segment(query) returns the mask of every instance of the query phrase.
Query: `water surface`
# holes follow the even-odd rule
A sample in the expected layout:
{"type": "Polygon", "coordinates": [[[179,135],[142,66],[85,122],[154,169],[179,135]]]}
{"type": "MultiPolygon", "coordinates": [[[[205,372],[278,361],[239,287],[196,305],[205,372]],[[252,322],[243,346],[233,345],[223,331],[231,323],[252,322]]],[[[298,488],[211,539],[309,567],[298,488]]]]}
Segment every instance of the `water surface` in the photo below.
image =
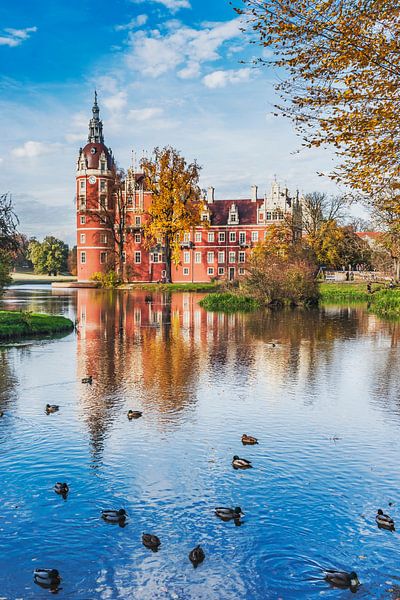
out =
{"type": "Polygon", "coordinates": [[[398,534],[377,529],[374,519],[378,507],[391,514],[400,526],[399,473],[400,429],[399,324],[383,322],[360,307],[327,307],[312,311],[262,312],[245,315],[208,314],[197,305],[201,295],[87,290],[74,291],[24,287],[10,289],[1,304],[9,308],[51,312],[79,319],[79,331],[57,340],[29,341],[0,348],[0,409],[6,414],[0,421],[0,598],[48,598],[49,592],[33,584],[32,572],[35,567],[59,568],[63,580],[59,596],[76,599],[218,599],[279,600],[354,597],[350,592],[332,589],[321,580],[318,565],[357,571],[362,584],[355,598],[396,598],[400,583],[398,534]],[[220,505],[241,506],[246,515],[240,527],[216,519],[212,509],[220,505]],[[99,517],[102,508],[125,508],[129,517],[125,528],[104,523],[99,517]],[[156,554],[141,545],[141,532],[157,533],[163,544],[156,554]],[[200,542],[206,554],[205,562],[194,570],[187,553],[200,542]],[[244,472],[232,470],[231,459],[236,453],[253,461],[254,468],[244,472]],[[65,501],[52,491],[55,481],[67,481],[72,490],[65,501]],[[240,440],[244,432],[260,438],[259,446],[243,447],[240,440]],[[144,411],[141,420],[127,421],[128,408],[144,411]],[[45,403],[60,404],[60,412],[49,416],[44,412],[45,403]],[[93,386],[80,383],[88,373],[93,376],[93,386]]]}

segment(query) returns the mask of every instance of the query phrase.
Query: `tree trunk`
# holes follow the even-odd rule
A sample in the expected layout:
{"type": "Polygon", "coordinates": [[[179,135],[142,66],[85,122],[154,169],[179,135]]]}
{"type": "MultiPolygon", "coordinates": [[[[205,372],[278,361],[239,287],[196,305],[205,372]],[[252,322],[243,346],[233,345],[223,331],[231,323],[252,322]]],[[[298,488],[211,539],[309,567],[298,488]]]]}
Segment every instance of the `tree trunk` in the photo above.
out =
{"type": "Polygon", "coordinates": [[[171,271],[172,257],[172,249],[171,251],[170,241],[168,237],[166,237],[165,240],[165,251],[166,273],[166,279],[167,283],[172,283],[172,275],[171,271]]]}
{"type": "Polygon", "coordinates": [[[400,278],[400,261],[399,257],[393,257],[394,265],[394,270],[395,278],[396,282],[398,282],[400,278]]]}

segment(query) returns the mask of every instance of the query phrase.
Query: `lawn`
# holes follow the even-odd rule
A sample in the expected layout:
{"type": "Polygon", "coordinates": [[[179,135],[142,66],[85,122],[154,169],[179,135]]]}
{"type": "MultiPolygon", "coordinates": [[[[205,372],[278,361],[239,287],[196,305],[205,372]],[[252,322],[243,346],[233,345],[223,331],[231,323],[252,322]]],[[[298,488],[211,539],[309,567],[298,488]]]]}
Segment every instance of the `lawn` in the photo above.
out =
{"type": "Polygon", "coordinates": [[[73,322],[69,319],[61,316],[57,316],[38,313],[33,313],[22,311],[0,311],[0,339],[10,339],[43,335],[55,334],[70,331],[74,328],[73,322]]]}

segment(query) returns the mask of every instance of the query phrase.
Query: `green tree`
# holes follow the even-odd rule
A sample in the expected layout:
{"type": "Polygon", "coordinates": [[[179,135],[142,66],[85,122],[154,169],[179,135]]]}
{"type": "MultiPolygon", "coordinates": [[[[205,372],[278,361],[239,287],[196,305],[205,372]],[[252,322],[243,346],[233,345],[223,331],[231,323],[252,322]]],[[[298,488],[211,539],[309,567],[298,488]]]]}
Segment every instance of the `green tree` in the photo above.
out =
{"type": "Polygon", "coordinates": [[[32,240],[29,244],[29,257],[34,266],[35,273],[42,274],[55,275],[63,271],[67,271],[68,245],[62,241],[52,236],[47,236],[41,243],[36,240],[32,240]]]}
{"type": "Polygon", "coordinates": [[[7,193],[0,195],[0,295],[4,292],[4,288],[11,283],[10,271],[12,267],[12,254],[18,250],[19,244],[17,232],[18,218],[14,211],[11,195],[7,193]]]}
{"type": "Polygon", "coordinates": [[[193,227],[200,224],[203,205],[201,198],[201,192],[198,184],[200,168],[196,162],[188,164],[176,149],[169,147],[162,148],[155,148],[152,158],[142,160],[141,164],[145,177],[145,188],[152,192],[152,202],[147,214],[143,229],[144,235],[148,245],[153,245],[157,242],[157,238],[161,238],[164,246],[166,266],[166,277],[168,282],[172,282],[172,263],[178,264],[180,253],[180,239],[182,235],[193,227]]]}

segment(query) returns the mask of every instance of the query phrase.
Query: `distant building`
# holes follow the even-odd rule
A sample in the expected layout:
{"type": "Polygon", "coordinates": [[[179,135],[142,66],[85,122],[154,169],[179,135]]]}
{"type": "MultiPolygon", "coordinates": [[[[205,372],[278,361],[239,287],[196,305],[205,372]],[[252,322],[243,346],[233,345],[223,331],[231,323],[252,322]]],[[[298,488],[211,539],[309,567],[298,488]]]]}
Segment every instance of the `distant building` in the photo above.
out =
{"type": "MultiPolygon", "coordinates": [[[[206,225],[193,228],[182,236],[180,263],[172,269],[173,282],[207,282],[213,280],[234,280],[244,275],[251,248],[264,239],[268,225],[282,222],[289,214],[295,227],[296,236],[301,237],[301,202],[297,193],[292,197],[286,187],[281,187],[275,180],[269,193],[259,199],[257,186],[252,185],[249,199],[215,200],[213,187],[209,187],[202,219],[206,225]]],[[[105,207],[112,218],[117,218],[112,190],[114,158],[111,149],[104,144],[103,128],[95,93],[95,98],[89,128],[88,142],[79,152],[76,175],[76,197],[78,281],[88,281],[94,272],[105,272],[116,253],[111,229],[98,221],[99,206],[105,207]]],[[[135,173],[131,167],[127,175],[124,192],[128,206],[125,253],[124,257],[126,278],[130,281],[145,282],[163,281],[165,274],[165,265],[161,238],[151,249],[145,247],[142,230],[147,210],[152,201],[152,193],[144,189],[142,173],[135,173]]]]}
{"type": "Polygon", "coordinates": [[[371,248],[375,247],[379,244],[379,240],[382,235],[382,233],[381,232],[373,231],[366,231],[364,232],[356,232],[356,235],[361,239],[367,242],[371,248]]]}

